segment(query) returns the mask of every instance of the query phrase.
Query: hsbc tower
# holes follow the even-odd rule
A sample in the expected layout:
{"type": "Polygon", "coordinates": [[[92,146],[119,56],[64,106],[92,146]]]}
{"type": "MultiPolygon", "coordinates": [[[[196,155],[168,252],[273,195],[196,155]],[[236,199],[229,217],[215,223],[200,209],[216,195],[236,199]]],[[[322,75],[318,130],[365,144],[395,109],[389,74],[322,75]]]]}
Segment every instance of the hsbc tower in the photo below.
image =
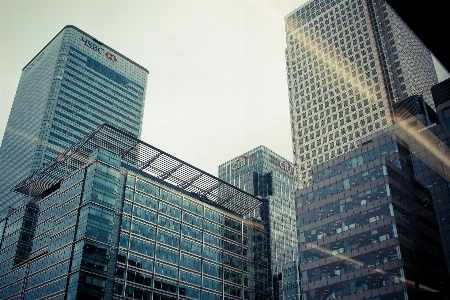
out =
{"type": "Polygon", "coordinates": [[[0,149],[0,208],[2,208],[2,216],[20,206],[23,201],[19,194],[10,191],[13,186],[52,160],[57,158],[66,149],[103,123],[107,123],[135,137],[140,138],[145,95],[148,73],[146,69],[74,26],[68,25],[63,28],[23,69],[0,149]]]}

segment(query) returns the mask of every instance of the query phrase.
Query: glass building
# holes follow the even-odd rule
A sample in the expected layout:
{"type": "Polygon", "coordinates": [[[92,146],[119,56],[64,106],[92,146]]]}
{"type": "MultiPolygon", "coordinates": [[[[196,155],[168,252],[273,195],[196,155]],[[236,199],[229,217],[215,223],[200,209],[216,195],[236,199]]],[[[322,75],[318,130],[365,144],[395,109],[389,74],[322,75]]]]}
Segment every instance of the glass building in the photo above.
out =
{"type": "Polygon", "coordinates": [[[283,294],[284,300],[296,300],[301,299],[301,292],[300,288],[301,284],[298,263],[298,261],[292,261],[292,262],[284,264],[283,267],[282,284],[283,282],[283,294]]]}
{"type": "Polygon", "coordinates": [[[413,95],[423,95],[425,100],[430,106],[434,107],[430,88],[437,83],[437,77],[430,52],[389,5],[385,0],[311,0],[286,16],[286,66],[290,106],[292,142],[296,184],[300,188],[311,184],[311,167],[355,148],[357,140],[393,124],[393,105],[413,95]]]}
{"type": "Polygon", "coordinates": [[[26,203],[0,222],[0,299],[165,299],[265,299],[269,296],[267,286],[269,268],[268,247],[268,235],[260,221],[242,216],[261,204],[261,200],[111,126],[105,124],[70,148],[63,157],[59,156],[30,177],[15,186],[14,191],[21,194],[26,203]],[[81,166],[73,172],[69,167],[75,165],[81,166]]]}
{"type": "Polygon", "coordinates": [[[148,74],[147,70],[81,30],[73,26],[65,26],[23,69],[9,117],[0,150],[0,181],[3,185],[0,189],[0,207],[5,215],[10,207],[17,208],[23,204],[17,194],[10,191],[12,186],[43,166],[70,146],[103,123],[108,123],[138,138],[140,138],[145,94],[148,74]]]}
{"type": "MultiPolygon", "coordinates": [[[[419,299],[442,299],[448,293],[449,277],[446,269],[439,223],[436,218],[438,207],[433,195],[433,187],[426,184],[426,180],[420,179],[418,165],[415,158],[417,154],[415,145],[402,134],[403,127],[401,122],[360,140],[358,148],[322,164],[312,167],[312,185],[296,192],[297,219],[299,247],[299,275],[301,279],[302,300],[342,298],[347,299],[376,299],[380,300],[419,299]]],[[[448,184],[446,190],[448,196],[448,184]]]]}
{"type": "Polygon", "coordinates": [[[283,265],[296,259],[298,254],[295,219],[293,170],[292,163],[262,145],[252,150],[219,166],[219,178],[251,194],[264,199],[264,203],[255,210],[246,216],[261,220],[270,236],[270,274],[271,282],[269,283],[273,291],[273,299],[283,299],[282,279],[283,265]]]}
{"type": "MultiPolygon", "coordinates": [[[[400,136],[409,146],[411,152],[410,159],[414,174],[414,178],[430,191],[432,202],[436,215],[448,271],[450,275],[450,191],[449,182],[450,158],[449,154],[450,138],[450,115],[449,111],[450,105],[450,81],[448,79],[432,87],[433,98],[435,103],[436,111],[426,104],[421,96],[413,96],[399,103],[394,107],[397,123],[389,128],[371,136],[394,135],[400,136]]],[[[361,143],[368,143],[371,137],[361,139],[361,143]]]]}

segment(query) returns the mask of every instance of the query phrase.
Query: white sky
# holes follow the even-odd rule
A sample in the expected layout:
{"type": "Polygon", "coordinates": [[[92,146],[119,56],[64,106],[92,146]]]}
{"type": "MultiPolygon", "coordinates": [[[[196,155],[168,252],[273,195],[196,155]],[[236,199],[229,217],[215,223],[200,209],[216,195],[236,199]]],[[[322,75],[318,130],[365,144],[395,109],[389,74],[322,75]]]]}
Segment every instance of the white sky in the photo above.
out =
{"type": "MultiPolygon", "coordinates": [[[[285,0],[257,1],[244,0],[228,1],[111,1],[107,0],[71,1],[40,1],[0,0],[0,140],[3,134],[22,69],[65,25],[75,25],[150,71],[146,95],[142,140],[216,176],[218,165],[260,145],[264,145],[287,159],[292,160],[289,107],[284,55],[285,43],[284,16],[303,4],[306,0],[290,1],[285,0]]],[[[438,76],[440,81],[449,77],[449,73],[439,67],[438,76]]]]}

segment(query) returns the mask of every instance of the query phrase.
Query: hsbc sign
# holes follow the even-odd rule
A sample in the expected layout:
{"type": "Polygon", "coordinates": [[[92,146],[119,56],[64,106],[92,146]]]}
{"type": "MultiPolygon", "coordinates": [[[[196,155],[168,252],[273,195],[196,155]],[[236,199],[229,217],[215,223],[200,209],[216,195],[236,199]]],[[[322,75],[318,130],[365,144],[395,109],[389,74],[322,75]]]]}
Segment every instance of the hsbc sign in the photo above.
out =
{"type": "Polygon", "coordinates": [[[116,56],[113,54],[109,52],[103,52],[106,50],[99,45],[98,45],[92,41],[88,40],[87,38],[81,37],[80,42],[82,44],[94,51],[105,55],[107,59],[108,59],[113,62],[116,62],[117,60],[116,56]]]}
{"type": "Polygon", "coordinates": [[[115,56],[115,55],[112,54],[108,52],[106,52],[105,55],[108,59],[114,62],[118,61],[117,60],[115,56]]]}
{"type": "Polygon", "coordinates": [[[88,40],[89,39],[84,39],[84,37],[81,37],[80,42],[82,44],[86,46],[94,51],[99,53],[102,54],[104,50],[103,48],[93,42],[88,40]]]}

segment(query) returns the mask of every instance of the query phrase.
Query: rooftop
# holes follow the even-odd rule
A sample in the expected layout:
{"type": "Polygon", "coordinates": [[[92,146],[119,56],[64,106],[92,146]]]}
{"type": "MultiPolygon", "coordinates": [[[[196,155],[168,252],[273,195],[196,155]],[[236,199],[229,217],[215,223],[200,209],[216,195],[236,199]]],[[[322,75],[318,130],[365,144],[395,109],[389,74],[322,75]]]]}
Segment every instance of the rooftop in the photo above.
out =
{"type": "Polygon", "coordinates": [[[258,207],[264,200],[256,197],[193,166],[114,127],[105,123],[93,131],[43,167],[32,174],[14,187],[13,191],[32,197],[36,197],[62,180],[75,170],[88,164],[90,155],[94,150],[101,148],[121,158],[123,166],[131,166],[195,195],[207,199],[240,215],[244,215],[258,207]]]}

